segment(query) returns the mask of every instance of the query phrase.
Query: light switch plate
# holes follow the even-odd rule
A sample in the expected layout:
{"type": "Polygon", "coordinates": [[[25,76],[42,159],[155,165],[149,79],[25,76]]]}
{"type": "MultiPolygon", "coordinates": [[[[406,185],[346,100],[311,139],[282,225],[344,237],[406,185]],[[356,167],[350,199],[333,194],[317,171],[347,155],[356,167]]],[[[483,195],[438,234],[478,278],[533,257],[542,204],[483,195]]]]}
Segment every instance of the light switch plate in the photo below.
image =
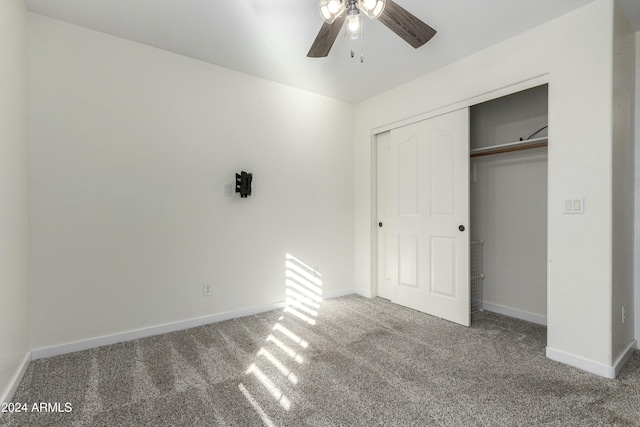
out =
{"type": "Polygon", "coordinates": [[[565,198],[563,201],[563,214],[584,214],[584,197],[572,197],[570,198],[565,198]]]}

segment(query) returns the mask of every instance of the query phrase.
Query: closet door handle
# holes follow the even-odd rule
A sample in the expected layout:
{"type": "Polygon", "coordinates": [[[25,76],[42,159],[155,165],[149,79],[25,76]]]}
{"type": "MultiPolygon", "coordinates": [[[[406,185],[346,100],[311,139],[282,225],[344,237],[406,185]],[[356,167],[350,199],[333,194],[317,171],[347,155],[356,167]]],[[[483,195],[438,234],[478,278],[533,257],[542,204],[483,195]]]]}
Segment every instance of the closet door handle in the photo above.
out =
{"type": "Polygon", "coordinates": [[[458,227],[459,231],[463,232],[465,231],[465,227],[462,225],[461,225],[458,227]]]}
{"type": "Polygon", "coordinates": [[[378,223],[378,224],[380,228],[383,227],[383,223],[381,222],[378,223]]]}

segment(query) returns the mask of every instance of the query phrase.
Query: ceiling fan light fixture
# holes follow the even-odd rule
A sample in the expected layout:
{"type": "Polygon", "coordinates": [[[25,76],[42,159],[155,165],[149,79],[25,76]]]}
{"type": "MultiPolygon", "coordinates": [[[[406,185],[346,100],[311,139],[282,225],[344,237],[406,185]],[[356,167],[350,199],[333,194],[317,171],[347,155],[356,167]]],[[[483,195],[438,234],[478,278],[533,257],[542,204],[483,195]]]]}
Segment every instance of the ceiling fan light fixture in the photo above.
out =
{"type": "Polygon", "coordinates": [[[329,11],[333,14],[337,13],[340,8],[340,6],[343,2],[340,0],[329,0],[328,3],[328,7],[329,11]]]}
{"type": "Polygon", "coordinates": [[[357,9],[349,11],[346,19],[345,32],[345,36],[351,39],[359,39],[362,35],[362,16],[357,9]]]}
{"type": "Polygon", "coordinates": [[[344,0],[319,0],[319,10],[321,15],[323,19],[327,24],[331,24],[344,12],[346,8],[344,0]]]}
{"type": "Polygon", "coordinates": [[[386,4],[386,0],[358,0],[358,8],[371,19],[377,19],[381,15],[384,10],[386,4]]]}

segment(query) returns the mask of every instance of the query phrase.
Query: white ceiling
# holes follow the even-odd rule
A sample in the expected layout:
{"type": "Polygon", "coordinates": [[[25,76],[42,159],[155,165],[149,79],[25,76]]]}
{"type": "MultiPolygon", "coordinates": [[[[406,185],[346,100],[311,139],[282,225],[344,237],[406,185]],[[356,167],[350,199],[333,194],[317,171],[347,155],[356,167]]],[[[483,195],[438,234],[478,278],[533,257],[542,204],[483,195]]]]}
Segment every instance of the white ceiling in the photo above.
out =
{"type": "MultiPolygon", "coordinates": [[[[27,0],[30,11],[201,60],[224,67],[346,101],[356,103],[420,76],[589,3],[594,0],[394,0],[400,5],[437,30],[437,34],[429,43],[415,50],[379,22],[365,20],[364,37],[354,43],[340,35],[327,58],[306,58],[307,53],[322,23],[317,8],[316,0],[27,0]],[[351,48],[355,51],[355,59],[350,56],[351,48]],[[364,53],[364,63],[358,58],[364,53]]],[[[637,29],[640,30],[640,0],[619,0],[637,29]]]]}

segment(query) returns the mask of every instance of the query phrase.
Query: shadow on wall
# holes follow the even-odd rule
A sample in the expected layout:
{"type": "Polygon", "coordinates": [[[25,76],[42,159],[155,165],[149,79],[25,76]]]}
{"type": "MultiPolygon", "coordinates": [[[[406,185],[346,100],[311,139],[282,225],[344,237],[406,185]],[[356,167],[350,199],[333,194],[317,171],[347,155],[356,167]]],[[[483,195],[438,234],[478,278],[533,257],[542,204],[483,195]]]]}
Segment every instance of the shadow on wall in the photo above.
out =
{"type": "Polygon", "coordinates": [[[315,325],[322,301],[322,282],[320,273],[290,254],[286,254],[285,263],[286,305],[278,321],[272,328],[264,343],[245,373],[246,380],[239,384],[238,388],[267,426],[275,426],[273,419],[283,418],[295,403],[295,397],[300,379],[298,374],[305,362],[305,354],[311,351],[308,338],[300,335],[309,327],[315,325]]]}

